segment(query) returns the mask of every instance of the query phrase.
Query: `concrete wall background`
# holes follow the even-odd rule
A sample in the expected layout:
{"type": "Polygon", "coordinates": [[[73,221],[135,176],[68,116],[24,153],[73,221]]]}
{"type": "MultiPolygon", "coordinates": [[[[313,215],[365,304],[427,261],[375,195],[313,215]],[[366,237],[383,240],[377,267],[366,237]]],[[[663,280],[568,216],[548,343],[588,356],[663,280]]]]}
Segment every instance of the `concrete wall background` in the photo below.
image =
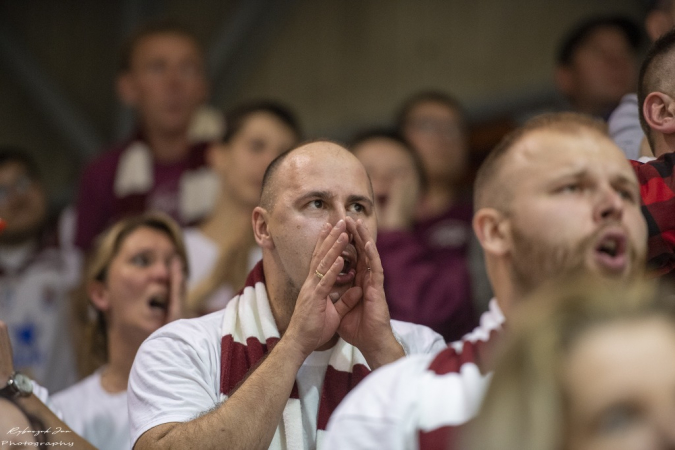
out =
{"type": "MultiPolygon", "coordinates": [[[[481,120],[521,106],[552,99],[555,95],[551,77],[554,52],[561,34],[575,22],[591,14],[617,12],[641,20],[644,8],[639,0],[473,0],[286,0],[283,13],[274,12],[279,2],[258,1],[269,12],[238,43],[236,56],[214,87],[213,104],[224,109],[243,99],[270,97],[286,102],[298,112],[308,135],[341,138],[359,126],[387,122],[402,99],[417,89],[433,87],[450,91],[465,103],[474,120],[481,120]]],[[[134,20],[163,16],[174,17],[193,27],[208,48],[230,19],[254,0],[196,0],[188,2],[175,0],[130,0],[119,2],[68,0],[0,0],[0,38],[12,43],[26,57],[38,64],[40,71],[78,112],[103,143],[113,141],[120,133],[120,115],[113,88],[117,48],[134,20]]],[[[13,70],[13,62],[2,56],[0,64],[0,144],[23,145],[35,154],[45,171],[47,186],[60,203],[68,199],[84,157],[62,133],[53,118],[41,111],[13,70]]]]}

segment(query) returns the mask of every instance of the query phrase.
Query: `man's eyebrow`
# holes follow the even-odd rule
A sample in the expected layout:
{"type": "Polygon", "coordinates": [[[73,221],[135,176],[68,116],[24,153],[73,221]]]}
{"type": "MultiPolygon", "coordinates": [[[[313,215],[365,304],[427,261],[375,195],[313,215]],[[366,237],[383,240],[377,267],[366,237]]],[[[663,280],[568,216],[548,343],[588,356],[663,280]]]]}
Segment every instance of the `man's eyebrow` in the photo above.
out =
{"type": "Polygon", "coordinates": [[[624,174],[620,174],[615,178],[617,183],[624,185],[630,185],[638,189],[640,188],[640,185],[638,181],[633,177],[628,176],[624,174]]]}
{"type": "Polygon", "coordinates": [[[355,203],[359,202],[366,203],[369,205],[373,205],[373,201],[368,197],[360,195],[351,195],[347,198],[348,203],[355,203]]]}
{"type": "Polygon", "coordinates": [[[302,201],[310,198],[329,199],[333,198],[334,196],[335,195],[327,191],[311,191],[307,193],[298,198],[298,201],[302,201]]]}

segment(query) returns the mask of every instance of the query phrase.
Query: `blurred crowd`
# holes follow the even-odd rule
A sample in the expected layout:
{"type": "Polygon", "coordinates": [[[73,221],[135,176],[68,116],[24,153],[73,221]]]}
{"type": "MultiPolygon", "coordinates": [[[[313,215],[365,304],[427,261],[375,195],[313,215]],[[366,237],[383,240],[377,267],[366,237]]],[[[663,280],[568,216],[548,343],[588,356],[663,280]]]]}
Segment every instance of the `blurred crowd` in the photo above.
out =
{"type": "Polygon", "coordinates": [[[62,441],[79,448],[124,449],[174,448],[475,449],[675,449],[675,295],[667,286],[675,267],[675,1],[654,1],[642,24],[620,16],[590,17],[560,39],[554,77],[564,103],[530,115],[501,137],[478,169],[471,166],[470,125],[464,107],[450,93],[430,89],[412,93],[391,116],[390,125],[366,123],[344,144],[306,135],[293,107],[270,99],[255,99],[218,114],[206,106],[209,90],[202,45],[191,30],[172,20],[147,23],[130,35],[120,52],[116,84],[118,99],[135,112],[135,128],[128,138],[102,150],[82,171],[74,203],[52,215],[39,168],[26,149],[0,144],[0,449],[62,441]],[[6,431],[65,429],[68,435],[6,431]]]}

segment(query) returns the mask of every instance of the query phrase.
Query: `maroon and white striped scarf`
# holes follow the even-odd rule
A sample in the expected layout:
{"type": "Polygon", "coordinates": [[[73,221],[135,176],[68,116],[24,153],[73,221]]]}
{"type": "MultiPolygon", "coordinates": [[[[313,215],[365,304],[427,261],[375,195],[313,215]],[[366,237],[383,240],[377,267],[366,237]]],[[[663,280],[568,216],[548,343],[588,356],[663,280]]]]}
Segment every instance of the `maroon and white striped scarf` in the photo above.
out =
{"type": "MultiPolygon", "coordinates": [[[[269,304],[261,261],[254,268],[248,276],[244,289],[226,305],[222,327],[220,396],[222,400],[226,400],[235,388],[262,357],[270,351],[279,340],[280,336],[269,304]]],[[[340,339],[337,344],[333,347],[324,379],[319,405],[317,424],[317,449],[320,449],[327,423],[333,411],[351,389],[355,387],[370,371],[362,354],[357,348],[340,339]]],[[[297,382],[293,387],[269,449],[303,449],[303,424],[297,382]]]]}

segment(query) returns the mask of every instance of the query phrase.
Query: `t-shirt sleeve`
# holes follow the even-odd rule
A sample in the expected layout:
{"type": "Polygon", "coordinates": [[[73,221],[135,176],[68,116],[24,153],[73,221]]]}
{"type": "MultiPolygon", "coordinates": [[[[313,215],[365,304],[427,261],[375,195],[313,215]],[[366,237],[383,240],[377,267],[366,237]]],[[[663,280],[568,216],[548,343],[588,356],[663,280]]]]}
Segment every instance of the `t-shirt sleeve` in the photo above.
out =
{"type": "Polygon", "coordinates": [[[187,321],[183,320],[169,324],[154,334],[142,344],[135,359],[130,376],[128,390],[128,404],[132,447],[140,436],[148,430],[161,424],[173,422],[186,422],[219,404],[219,358],[220,344],[217,334],[206,332],[199,319],[187,321]]]}
{"type": "Polygon", "coordinates": [[[424,354],[437,353],[447,347],[442,335],[425,326],[395,320],[391,321],[393,332],[397,340],[403,347],[407,355],[424,354]]]}
{"type": "Polygon", "coordinates": [[[433,355],[418,355],[405,358],[377,370],[363,380],[355,389],[350,392],[331,417],[323,443],[326,450],[354,449],[352,450],[381,449],[399,450],[416,448],[415,420],[416,414],[416,380],[421,372],[429,365],[433,355]]]}

